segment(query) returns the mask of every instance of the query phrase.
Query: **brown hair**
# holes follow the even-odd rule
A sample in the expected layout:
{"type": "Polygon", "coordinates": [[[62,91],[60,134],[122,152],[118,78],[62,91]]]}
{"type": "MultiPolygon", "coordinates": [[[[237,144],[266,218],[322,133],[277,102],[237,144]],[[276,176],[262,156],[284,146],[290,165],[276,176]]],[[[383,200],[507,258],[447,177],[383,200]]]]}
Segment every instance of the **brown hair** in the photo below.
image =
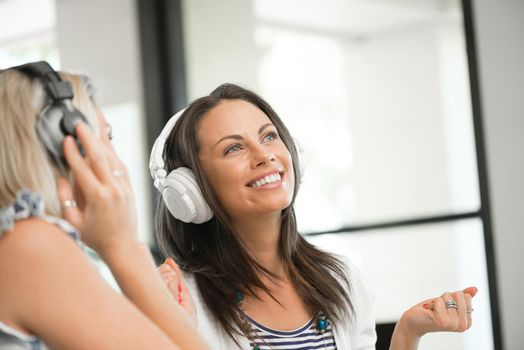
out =
{"type": "MultiPolygon", "coordinates": [[[[248,252],[229,220],[227,215],[203,173],[198,158],[199,149],[198,126],[204,115],[224,100],[243,100],[252,104],[265,113],[275,126],[283,142],[291,154],[294,169],[299,169],[297,151],[289,131],[269,104],[253,92],[232,84],[222,84],[209,95],[196,100],[188,106],[175,125],[165,144],[163,155],[168,173],[178,167],[188,167],[194,172],[205,199],[215,215],[210,221],[202,224],[185,223],[172,217],[160,196],[156,216],[156,235],[161,252],[166,256],[173,256],[185,271],[193,273],[200,292],[207,307],[229,336],[236,341],[235,335],[249,335],[249,330],[245,325],[234,294],[238,291],[253,295],[253,290],[259,288],[272,295],[259,277],[261,273],[271,278],[277,277],[256,262],[248,252]]],[[[279,244],[279,253],[284,265],[285,270],[303,300],[313,313],[321,312],[335,322],[350,315],[353,309],[348,293],[349,283],[343,263],[334,256],[318,249],[309,243],[298,233],[293,205],[299,186],[299,172],[295,170],[295,185],[292,203],[282,211],[282,217],[279,244]]]]}

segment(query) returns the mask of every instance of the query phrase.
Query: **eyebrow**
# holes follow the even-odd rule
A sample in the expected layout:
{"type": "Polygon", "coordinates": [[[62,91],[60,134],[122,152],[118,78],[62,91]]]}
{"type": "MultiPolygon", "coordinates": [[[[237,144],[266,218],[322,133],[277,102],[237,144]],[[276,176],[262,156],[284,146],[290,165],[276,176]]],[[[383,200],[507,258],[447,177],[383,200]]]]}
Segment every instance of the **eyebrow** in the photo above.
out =
{"type": "MultiPolygon", "coordinates": [[[[217,145],[221,142],[227,139],[243,140],[242,139],[244,138],[240,135],[236,134],[232,135],[227,135],[218,140],[213,147],[217,145]]],[[[270,126],[274,126],[275,125],[271,123],[267,123],[263,125],[258,129],[258,134],[260,135],[266,128],[270,126]]]]}

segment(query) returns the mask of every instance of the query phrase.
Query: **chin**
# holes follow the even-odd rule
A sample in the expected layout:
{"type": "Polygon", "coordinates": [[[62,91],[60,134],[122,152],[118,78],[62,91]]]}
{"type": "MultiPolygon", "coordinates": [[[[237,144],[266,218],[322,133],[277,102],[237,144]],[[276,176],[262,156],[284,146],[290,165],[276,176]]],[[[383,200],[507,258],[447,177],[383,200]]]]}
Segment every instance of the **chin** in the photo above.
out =
{"type": "Polygon", "coordinates": [[[291,199],[286,198],[279,201],[272,202],[269,206],[267,202],[266,205],[261,205],[260,204],[261,213],[278,213],[287,208],[291,205],[291,199]]]}

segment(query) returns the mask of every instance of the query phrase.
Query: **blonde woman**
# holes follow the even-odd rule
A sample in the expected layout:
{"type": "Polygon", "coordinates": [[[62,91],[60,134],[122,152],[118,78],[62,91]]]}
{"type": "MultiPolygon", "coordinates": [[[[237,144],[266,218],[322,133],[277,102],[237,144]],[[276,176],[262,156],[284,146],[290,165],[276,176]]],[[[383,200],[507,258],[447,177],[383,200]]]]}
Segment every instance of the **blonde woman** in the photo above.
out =
{"type": "Polygon", "coordinates": [[[0,71],[0,337],[0,349],[7,349],[196,349],[207,348],[195,331],[191,320],[171,297],[158,276],[149,251],[137,241],[137,229],[133,195],[124,166],[115,154],[107,137],[104,117],[94,101],[92,85],[86,77],[64,73],[57,74],[44,61],[0,71]],[[111,269],[124,294],[118,294],[105,283],[82,250],[84,243],[97,251],[111,269]]]}

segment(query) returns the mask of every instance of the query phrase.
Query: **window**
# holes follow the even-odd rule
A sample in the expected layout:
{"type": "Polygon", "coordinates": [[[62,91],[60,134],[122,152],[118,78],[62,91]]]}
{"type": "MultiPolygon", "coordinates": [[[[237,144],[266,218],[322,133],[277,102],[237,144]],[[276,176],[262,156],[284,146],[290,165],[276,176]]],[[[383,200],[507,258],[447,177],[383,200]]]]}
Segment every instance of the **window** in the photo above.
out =
{"type": "Polygon", "coordinates": [[[42,60],[46,60],[56,67],[60,66],[58,51],[56,40],[56,25],[55,4],[55,0],[5,0],[0,2],[0,67],[4,68],[32,61],[42,60]]]}
{"type": "Polygon", "coordinates": [[[399,1],[285,0],[222,1],[186,0],[182,2],[183,33],[188,95],[190,101],[208,93],[221,83],[232,82],[252,89],[267,99],[305,149],[306,166],[305,177],[296,205],[299,228],[315,244],[351,259],[366,273],[377,294],[377,322],[395,322],[403,310],[426,298],[472,285],[484,291],[475,298],[475,326],[470,332],[458,335],[436,334],[424,338],[424,349],[473,349],[492,347],[493,339],[486,255],[485,233],[481,213],[480,191],[462,9],[459,1],[399,1]]]}

